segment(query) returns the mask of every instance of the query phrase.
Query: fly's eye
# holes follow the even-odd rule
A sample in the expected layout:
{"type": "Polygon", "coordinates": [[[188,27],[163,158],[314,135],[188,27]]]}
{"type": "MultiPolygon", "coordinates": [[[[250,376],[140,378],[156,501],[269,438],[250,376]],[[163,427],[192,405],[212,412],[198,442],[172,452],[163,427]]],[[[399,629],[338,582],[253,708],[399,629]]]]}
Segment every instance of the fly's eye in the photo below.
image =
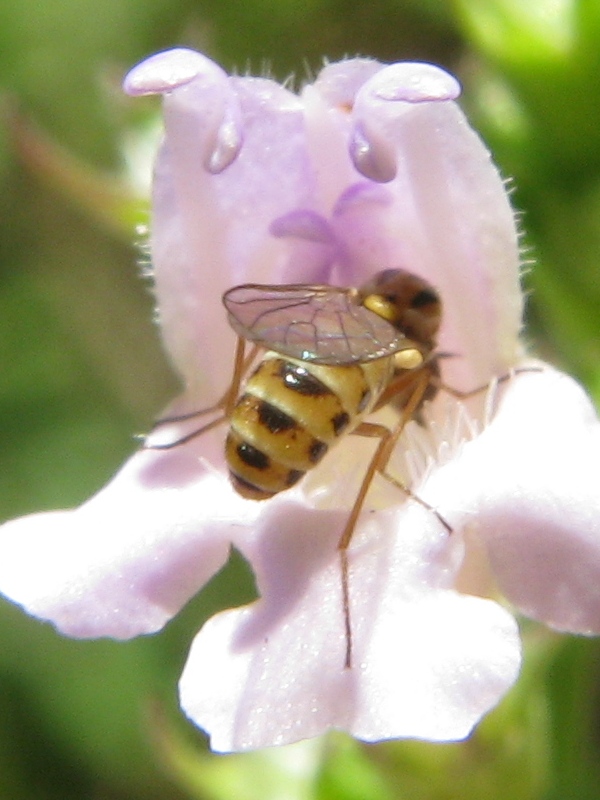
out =
{"type": "Polygon", "coordinates": [[[413,309],[417,309],[431,304],[438,303],[439,299],[436,293],[428,289],[423,289],[416,294],[412,299],[410,304],[413,309]]]}

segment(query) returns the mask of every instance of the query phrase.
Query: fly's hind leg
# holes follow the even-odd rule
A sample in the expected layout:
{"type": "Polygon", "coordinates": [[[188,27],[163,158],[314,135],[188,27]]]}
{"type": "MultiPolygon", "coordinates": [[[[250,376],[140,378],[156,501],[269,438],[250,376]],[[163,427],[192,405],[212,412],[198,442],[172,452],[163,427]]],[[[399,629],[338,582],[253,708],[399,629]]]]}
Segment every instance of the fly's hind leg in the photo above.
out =
{"type": "Polygon", "coordinates": [[[258,347],[253,346],[247,356],[245,352],[245,339],[238,337],[235,354],[232,379],[228,388],[221,398],[214,404],[206,408],[180,415],[173,416],[157,420],[151,428],[151,432],[163,425],[184,421],[198,417],[221,412],[216,418],[171,442],[152,444],[146,440],[143,445],[144,449],[165,450],[180,446],[218,426],[229,419],[239,393],[240,385],[242,380],[248,371],[258,352],[258,347]]]}
{"type": "Polygon", "coordinates": [[[387,473],[387,466],[395,447],[405,428],[420,405],[430,382],[429,372],[423,372],[416,377],[413,390],[395,427],[390,429],[383,425],[365,422],[361,423],[352,433],[356,435],[378,438],[379,443],[366,471],[338,544],[341,568],[341,583],[346,647],[344,667],[349,670],[352,665],[352,633],[350,597],[348,550],[369,489],[376,474],[380,474],[399,488],[407,495],[435,514],[449,533],[453,530],[437,510],[410,491],[410,489],[387,473]]]}
{"type": "MultiPolygon", "coordinates": [[[[378,438],[379,443],[367,469],[338,544],[341,566],[341,577],[344,623],[346,642],[345,668],[349,669],[352,665],[352,634],[348,550],[367,494],[375,475],[379,474],[413,500],[433,514],[450,535],[453,531],[452,527],[437,509],[418,496],[400,480],[389,473],[387,468],[393,452],[407,424],[419,409],[428,389],[432,385],[461,401],[466,400],[490,389],[489,383],[467,391],[458,390],[443,383],[429,370],[424,370],[414,377],[409,374],[400,376],[383,394],[376,408],[379,408],[386,404],[398,393],[410,387],[412,392],[402,410],[400,418],[395,427],[389,430],[385,425],[363,422],[354,430],[352,434],[378,438]]],[[[500,386],[518,374],[543,371],[542,367],[532,366],[516,367],[511,371],[496,378],[495,383],[500,386]]]]}

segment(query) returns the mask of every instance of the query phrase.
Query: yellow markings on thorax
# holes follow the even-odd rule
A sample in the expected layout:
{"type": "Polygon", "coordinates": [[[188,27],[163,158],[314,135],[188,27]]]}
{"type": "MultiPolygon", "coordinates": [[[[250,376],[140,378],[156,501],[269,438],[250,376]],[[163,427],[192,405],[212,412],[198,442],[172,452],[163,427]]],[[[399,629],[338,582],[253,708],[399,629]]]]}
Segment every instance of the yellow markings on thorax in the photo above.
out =
{"type": "Polygon", "coordinates": [[[362,301],[362,305],[369,310],[373,312],[378,316],[390,322],[393,322],[397,315],[397,309],[395,305],[380,294],[369,294],[362,301]]]}

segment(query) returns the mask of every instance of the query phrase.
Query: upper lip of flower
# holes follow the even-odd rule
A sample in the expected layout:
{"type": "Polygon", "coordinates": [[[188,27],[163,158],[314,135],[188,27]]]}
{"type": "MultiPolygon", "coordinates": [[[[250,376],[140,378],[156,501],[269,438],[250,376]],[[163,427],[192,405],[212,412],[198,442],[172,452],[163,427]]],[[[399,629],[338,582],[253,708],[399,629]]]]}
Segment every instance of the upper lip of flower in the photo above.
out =
{"type": "MultiPolygon", "coordinates": [[[[468,388],[502,372],[517,360],[521,310],[518,251],[513,217],[502,184],[484,149],[451,101],[459,91],[455,79],[432,65],[406,64],[383,67],[365,59],[326,66],[313,86],[306,86],[300,98],[270,81],[229,77],[200,54],[178,51],[156,56],[131,72],[124,85],[132,93],[165,92],[166,142],[157,165],[152,246],[160,316],[167,346],[188,387],[198,386],[198,375],[209,376],[213,396],[223,389],[223,365],[230,361],[234,343],[219,305],[220,294],[235,283],[329,282],[356,286],[385,266],[402,266],[426,278],[439,289],[447,307],[440,346],[463,357],[448,365],[452,383],[468,388]],[[352,144],[355,128],[369,137],[369,163],[389,163],[396,177],[375,180],[360,173],[352,144]],[[235,119],[235,153],[217,176],[206,165],[222,126],[235,119]],[[352,110],[341,116],[334,112],[341,103],[352,110]]],[[[201,405],[212,399],[206,392],[196,401],[201,405]]]]}

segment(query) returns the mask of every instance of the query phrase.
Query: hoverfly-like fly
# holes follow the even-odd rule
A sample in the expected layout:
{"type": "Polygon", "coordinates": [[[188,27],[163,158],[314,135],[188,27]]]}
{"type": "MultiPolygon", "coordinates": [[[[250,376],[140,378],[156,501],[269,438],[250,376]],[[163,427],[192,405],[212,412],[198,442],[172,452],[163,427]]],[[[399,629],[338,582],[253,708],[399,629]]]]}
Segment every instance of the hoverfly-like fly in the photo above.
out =
{"type": "Polygon", "coordinates": [[[218,418],[167,445],[147,445],[159,449],[178,446],[224,422],[230,423],[225,448],[230,480],[236,491],[248,499],[266,500],[298,483],[308,470],[313,469],[344,435],[353,434],[378,438],[378,446],[370,461],[339,540],[346,647],[345,667],[351,667],[352,651],[347,550],[374,475],[381,474],[434,513],[450,532],[450,527],[440,515],[385,471],[393,451],[408,421],[418,414],[424,402],[436,393],[439,379],[438,355],[435,350],[442,309],[438,292],[423,279],[401,269],[386,269],[359,288],[343,288],[325,285],[239,285],[225,292],[223,300],[231,325],[238,337],[233,378],[225,395],[211,408],[159,422],[171,422],[220,411],[218,418]],[[393,428],[365,420],[370,414],[392,402],[400,413],[393,428]],[[248,375],[259,351],[265,351],[254,370],[248,375]],[[250,355],[246,356],[245,343],[253,345],[250,355]]]}

